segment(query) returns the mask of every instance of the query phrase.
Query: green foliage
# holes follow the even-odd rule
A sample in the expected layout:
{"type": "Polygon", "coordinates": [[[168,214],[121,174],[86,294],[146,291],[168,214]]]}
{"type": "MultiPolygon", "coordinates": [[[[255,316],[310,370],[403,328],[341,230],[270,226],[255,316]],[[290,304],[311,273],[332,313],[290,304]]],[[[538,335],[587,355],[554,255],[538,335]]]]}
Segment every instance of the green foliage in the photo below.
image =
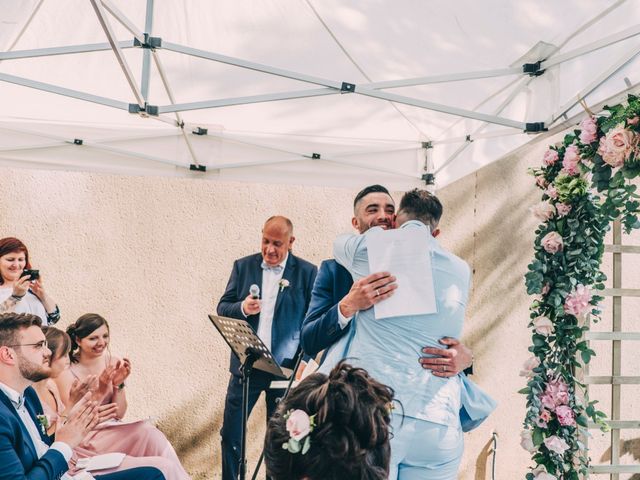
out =
{"type": "MultiPolygon", "coordinates": [[[[590,144],[582,144],[579,129],[565,136],[562,144],[550,148],[558,153],[559,159],[554,164],[531,169],[537,184],[543,191],[542,199],[557,207],[561,203],[572,207],[563,217],[558,213],[537,227],[533,261],[527,267],[525,282],[527,294],[537,296],[532,300],[529,326],[534,327],[533,320],[546,316],[555,328],[549,336],[533,331],[529,352],[541,362],[531,373],[526,386],[518,392],[527,396],[527,412],[524,422],[525,429],[529,430],[536,450],[532,454],[533,462],[561,480],[577,480],[587,474],[589,461],[585,447],[579,440],[581,433],[586,435],[589,418],[606,431],[606,415],[595,407],[597,402],[589,400],[585,387],[577,378],[580,369],[591,361],[595,354],[583,337],[588,329],[579,318],[565,311],[565,303],[579,285],[587,287],[591,293],[590,306],[585,313],[590,314],[592,321],[598,321],[600,312],[596,305],[604,298],[596,293],[603,289],[606,277],[600,269],[604,247],[604,238],[612,220],[620,219],[626,232],[640,227],[640,197],[634,182],[640,175],[640,97],[629,95],[627,105],[606,106],[604,114],[595,119],[598,139],[590,144]],[[575,425],[561,425],[553,409],[549,411],[542,400],[552,383],[558,381],[565,383],[568,390],[567,404],[574,413],[575,425]],[[628,149],[624,150],[624,164],[615,168],[605,162],[598,150],[603,143],[610,145],[617,137],[606,137],[609,131],[613,136],[621,131],[620,126],[625,129],[627,138],[631,138],[628,149]],[[572,175],[563,171],[562,161],[566,148],[576,144],[581,157],[580,174],[572,175]],[[560,252],[550,253],[543,248],[542,239],[551,232],[556,232],[562,237],[563,247],[560,252]],[[543,440],[552,436],[560,437],[569,446],[562,455],[549,451],[543,440]],[[544,412],[551,415],[547,422],[539,416],[544,412]],[[557,194],[552,197],[547,185],[554,187],[557,194]]],[[[526,480],[532,480],[535,476],[528,472],[526,480]]]]}

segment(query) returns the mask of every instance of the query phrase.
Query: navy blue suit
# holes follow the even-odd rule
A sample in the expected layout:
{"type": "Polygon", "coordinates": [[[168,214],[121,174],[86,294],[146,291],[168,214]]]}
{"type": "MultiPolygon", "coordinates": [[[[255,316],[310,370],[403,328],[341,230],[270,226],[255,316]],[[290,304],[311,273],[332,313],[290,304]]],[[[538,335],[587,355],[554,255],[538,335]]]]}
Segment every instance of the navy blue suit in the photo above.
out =
{"type": "Polygon", "coordinates": [[[351,274],[334,260],[330,259],[321,263],[313,288],[310,304],[303,323],[301,335],[301,345],[306,354],[314,356],[319,352],[326,349],[334,343],[350,329],[351,321],[343,330],[338,324],[338,304],[349,292],[353,284],[353,280],[351,274]]]}
{"type": "MultiPolygon", "coordinates": [[[[311,298],[311,291],[317,271],[316,266],[289,253],[282,278],[288,280],[289,286],[278,291],[272,323],[271,351],[275,359],[279,364],[289,368],[293,368],[300,341],[300,329],[311,298]]],[[[225,404],[224,423],[221,431],[223,480],[235,480],[238,474],[241,434],[241,410],[242,388],[239,368],[240,364],[235,355],[231,353],[229,369],[231,373],[225,404]]],[[[257,332],[260,315],[251,315],[245,318],[241,309],[241,304],[248,294],[251,284],[262,285],[262,255],[258,253],[235,261],[226,289],[217,307],[218,315],[239,319],[245,319],[257,332]]],[[[249,386],[249,413],[263,390],[266,394],[267,417],[271,416],[276,406],[276,397],[282,395],[281,391],[270,390],[269,385],[274,378],[271,374],[253,369],[249,386]]]]}
{"type": "MultiPolygon", "coordinates": [[[[63,456],[59,451],[50,449],[38,460],[36,449],[24,424],[8,397],[0,390],[0,479],[58,480],[69,468],[63,456]]],[[[104,480],[165,480],[160,471],[151,467],[141,467],[95,477],[104,480]]],[[[37,416],[43,413],[41,404],[34,390],[30,386],[24,391],[26,409],[38,427],[37,416]]],[[[42,440],[49,446],[52,442],[52,438],[40,432],[42,440]]]]}

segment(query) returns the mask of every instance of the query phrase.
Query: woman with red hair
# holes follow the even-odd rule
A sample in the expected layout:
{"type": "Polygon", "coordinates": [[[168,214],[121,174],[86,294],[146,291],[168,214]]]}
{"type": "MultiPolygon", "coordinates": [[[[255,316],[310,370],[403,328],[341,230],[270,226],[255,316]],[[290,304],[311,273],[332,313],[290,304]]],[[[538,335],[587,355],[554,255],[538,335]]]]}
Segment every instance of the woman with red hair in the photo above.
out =
{"type": "Polygon", "coordinates": [[[13,237],[0,238],[0,311],[13,311],[19,313],[30,313],[40,317],[44,325],[56,323],[60,317],[60,312],[55,302],[46,292],[43,285],[42,278],[23,274],[25,269],[31,269],[28,251],[26,245],[18,239],[13,237]]]}

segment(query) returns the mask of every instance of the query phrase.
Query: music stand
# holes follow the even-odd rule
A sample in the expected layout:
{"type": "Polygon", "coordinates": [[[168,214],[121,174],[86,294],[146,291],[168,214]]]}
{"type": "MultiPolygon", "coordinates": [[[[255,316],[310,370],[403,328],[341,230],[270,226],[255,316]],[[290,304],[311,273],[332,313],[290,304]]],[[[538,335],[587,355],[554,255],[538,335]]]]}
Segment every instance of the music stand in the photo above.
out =
{"type": "Polygon", "coordinates": [[[208,315],[209,318],[241,363],[242,395],[242,432],[239,471],[240,469],[240,480],[245,480],[247,467],[246,450],[246,434],[248,414],[249,381],[253,368],[270,373],[281,378],[288,378],[275,360],[269,350],[257,335],[249,323],[243,320],[213,315],[208,315]]]}

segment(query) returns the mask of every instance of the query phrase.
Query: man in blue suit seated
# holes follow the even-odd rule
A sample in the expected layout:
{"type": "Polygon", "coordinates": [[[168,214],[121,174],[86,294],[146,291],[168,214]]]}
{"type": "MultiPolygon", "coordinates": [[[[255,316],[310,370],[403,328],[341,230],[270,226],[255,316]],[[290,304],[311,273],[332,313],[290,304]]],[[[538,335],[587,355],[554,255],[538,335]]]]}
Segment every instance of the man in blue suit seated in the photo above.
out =
{"type": "MultiPolygon", "coordinates": [[[[308,307],[317,270],[316,266],[292,254],[291,249],[295,239],[291,220],[281,216],[275,216],[268,219],[263,227],[261,253],[253,254],[235,261],[226,289],[216,309],[219,315],[248,321],[266,346],[270,349],[275,360],[284,367],[293,368],[299,347],[301,325],[308,307]],[[250,292],[252,285],[260,287],[260,298],[255,298],[250,292]]],[[[242,385],[238,359],[231,352],[230,367],[231,374],[226,394],[224,420],[221,432],[222,440],[222,458],[223,480],[237,480],[240,457],[242,385]]],[[[249,386],[249,413],[255,404],[262,391],[266,392],[267,420],[275,410],[277,397],[282,396],[283,391],[268,389],[274,375],[254,369],[249,386]]]]}
{"type": "MultiPolygon", "coordinates": [[[[313,289],[310,305],[303,324],[301,336],[301,345],[306,354],[315,355],[321,351],[330,349],[345,335],[350,331],[351,321],[356,313],[370,308],[377,303],[391,296],[396,287],[395,278],[388,272],[375,272],[354,282],[350,273],[333,259],[322,261],[313,289]]],[[[395,228],[395,204],[387,189],[380,185],[371,185],[360,191],[355,198],[352,226],[361,234],[376,226],[386,229],[395,228]]],[[[439,340],[443,347],[425,346],[423,353],[427,355],[419,359],[423,367],[432,371],[434,375],[442,377],[452,377],[464,370],[469,374],[473,358],[471,350],[454,338],[445,337],[439,340]]]]}
{"type": "MultiPolygon", "coordinates": [[[[54,442],[37,418],[44,413],[41,404],[31,384],[48,377],[50,368],[48,362],[51,354],[41,328],[41,319],[35,315],[27,314],[6,313],[0,315],[0,479],[54,480],[71,478],[66,474],[72,451],[99,422],[97,405],[89,400],[89,394],[76,405],[64,423],[57,428],[54,442]]],[[[150,467],[141,467],[95,477],[101,480],[165,480],[160,471],[150,467]]]]}

